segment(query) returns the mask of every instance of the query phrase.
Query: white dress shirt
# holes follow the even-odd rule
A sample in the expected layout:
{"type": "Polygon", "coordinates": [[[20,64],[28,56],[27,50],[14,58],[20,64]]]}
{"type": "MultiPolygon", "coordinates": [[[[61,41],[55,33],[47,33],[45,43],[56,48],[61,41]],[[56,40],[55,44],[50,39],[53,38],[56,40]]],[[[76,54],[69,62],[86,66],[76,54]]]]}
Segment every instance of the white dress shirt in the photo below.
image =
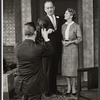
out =
{"type": "Polygon", "coordinates": [[[56,31],[57,28],[55,15],[49,16],[51,15],[47,15],[50,19],[56,31]]]}

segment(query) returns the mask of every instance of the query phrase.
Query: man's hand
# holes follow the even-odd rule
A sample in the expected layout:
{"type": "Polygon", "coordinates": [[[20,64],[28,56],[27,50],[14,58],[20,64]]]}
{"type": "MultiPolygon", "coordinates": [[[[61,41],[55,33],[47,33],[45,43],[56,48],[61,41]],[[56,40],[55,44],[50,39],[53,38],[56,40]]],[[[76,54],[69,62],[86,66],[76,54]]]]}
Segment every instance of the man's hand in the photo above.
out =
{"type": "Polygon", "coordinates": [[[42,28],[41,31],[42,36],[46,42],[49,41],[51,40],[48,38],[48,31],[46,31],[46,28],[42,28]]]}
{"type": "Polygon", "coordinates": [[[49,34],[50,34],[55,31],[53,29],[49,28],[47,32],[49,34]]]}

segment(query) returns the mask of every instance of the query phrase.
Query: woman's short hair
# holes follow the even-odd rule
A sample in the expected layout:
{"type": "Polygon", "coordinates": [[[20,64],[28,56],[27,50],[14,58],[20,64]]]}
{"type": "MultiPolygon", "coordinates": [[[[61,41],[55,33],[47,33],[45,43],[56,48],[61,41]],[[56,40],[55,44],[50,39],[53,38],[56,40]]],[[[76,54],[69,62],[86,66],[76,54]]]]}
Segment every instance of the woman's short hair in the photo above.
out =
{"type": "Polygon", "coordinates": [[[35,26],[34,22],[26,22],[28,23],[24,24],[25,26],[24,33],[26,36],[30,36],[34,35],[34,31],[36,30],[36,26],[35,26]]]}
{"type": "Polygon", "coordinates": [[[67,10],[70,14],[72,17],[73,15],[72,19],[73,21],[76,17],[76,11],[71,8],[67,8],[67,10]]]}

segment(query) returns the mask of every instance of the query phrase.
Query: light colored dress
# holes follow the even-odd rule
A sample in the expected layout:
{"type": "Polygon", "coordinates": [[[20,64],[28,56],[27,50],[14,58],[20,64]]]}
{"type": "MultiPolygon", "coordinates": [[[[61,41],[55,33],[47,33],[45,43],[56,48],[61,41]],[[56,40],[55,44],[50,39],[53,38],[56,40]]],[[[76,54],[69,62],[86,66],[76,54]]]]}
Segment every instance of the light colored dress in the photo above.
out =
{"type": "MultiPolygon", "coordinates": [[[[73,39],[75,43],[70,44],[67,46],[63,46],[62,55],[62,75],[64,76],[73,77],[77,76],[78,61],[78,44],[82,41],[82,37],[81,33],[80,26],[74,22],[70,27],[69,30],[69,41],[73,41],[73,39]]],[[[62,30],[63,42],[65,39],[65,32],[68,25],[67,24],[63,24],[62,26],[62,30]]]]}

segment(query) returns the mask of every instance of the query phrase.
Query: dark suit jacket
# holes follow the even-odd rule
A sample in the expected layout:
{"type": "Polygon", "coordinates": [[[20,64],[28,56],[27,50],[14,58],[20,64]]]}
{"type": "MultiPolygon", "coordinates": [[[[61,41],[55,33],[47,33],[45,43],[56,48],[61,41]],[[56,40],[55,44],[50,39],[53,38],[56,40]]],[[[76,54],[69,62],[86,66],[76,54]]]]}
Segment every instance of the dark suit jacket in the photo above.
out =
{"type": "Polygon", "coordinates": [[[52,44],[49,42],[42,44],[43,45],[39,44],[38,45],[32,40],[26,39],[23,43],[18,46],[16,54],[17,54],[18,64],[19,64],[18,71],[18,76],[16,76],[15,81],[15,89],[17,93],[21,93],[22,92],[28,95],[29,94],[35,95],[36,94],[43,93],[41,92],[45,91],[45,81],[44,72],[42,66],[42,57],[44,57],[51,56],[54,52],[54,50],[52,44]]]}
{"type": "MultiPolygon", "coordinates": [[[[61,31],[61,27],[63,23],[63,22],[60,16],[55,16],[56,18],[57,30],[54,30],[56,31],[50,34],[49,33],[49,37],[56,51],[56,49],[61,49],[61,42],[62,36],[61,31]]],[[[54,29],[54,27],[49,17],[46,15],[47,16],[43,17],[49,21],[49,23],[48,30],[50,28],[54,29]]]]}
{"type": "MultiPolygon", "coordinates": [[[[57,29],[58,30],[56,30],[52,33],[47,36],[50,38],[50,39],[53,46],[55,50],[55,52],[53,56],[51,57],[49,57],[45,59],[43,59],[43,67],[44,69],[47,82],[47,86],[48,86],[47,90],[51,92],[55,92],[57,90],[56,81],[57,72],[58,64],[60,57],[62,48],[61,43],[62,36],[61,32],[62,20],[59,16],[54,16],[56,17],[57,29]]],[[[54,29],[53,25],[51,21],[48,16],[43,17],[50,22],[49,23],[48,30],[49,28],[54,29]]]]}

